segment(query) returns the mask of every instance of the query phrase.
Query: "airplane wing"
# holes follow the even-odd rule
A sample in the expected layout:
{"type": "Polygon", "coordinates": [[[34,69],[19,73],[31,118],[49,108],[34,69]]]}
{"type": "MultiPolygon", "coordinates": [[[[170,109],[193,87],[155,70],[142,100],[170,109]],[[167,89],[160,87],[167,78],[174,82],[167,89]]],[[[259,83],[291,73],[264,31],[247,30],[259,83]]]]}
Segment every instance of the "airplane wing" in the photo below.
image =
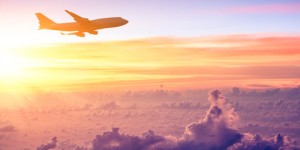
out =
{"type": "Polygon", "coordinates": [[[86,25],[91,24],[91,22],[88,18],[84,18],[74,13],[67,10],[65,10],[67,13],[73,17],[73,19],[81,25],[86,25]]]}

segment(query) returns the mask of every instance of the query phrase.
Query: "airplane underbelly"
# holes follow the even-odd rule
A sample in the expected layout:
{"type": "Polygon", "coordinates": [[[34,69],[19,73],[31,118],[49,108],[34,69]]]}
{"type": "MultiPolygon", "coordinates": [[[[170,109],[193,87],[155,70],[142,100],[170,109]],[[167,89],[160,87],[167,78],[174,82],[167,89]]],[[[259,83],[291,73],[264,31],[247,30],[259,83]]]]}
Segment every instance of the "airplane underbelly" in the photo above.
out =
{"type": "Polygon", "coordinates": [[[50,29],[54,30],[65,31],[74,31],[87,32],[97,30],[99,29],[112,27],[115,25],[107,24],[103,24],[105,25],[101,24],[102,25],[97,24],[91,24],[81,25],[77,23],[66,23],[62,24],[57,24],[51,27],[50,29]]]}
{"type": "Polygon", "coordinates": [[[50,29],[62,31],[78,31],[80,28],[81,27],[75,24],[74,25],[72,24],[58,24],[54,26],[50,29]]]}

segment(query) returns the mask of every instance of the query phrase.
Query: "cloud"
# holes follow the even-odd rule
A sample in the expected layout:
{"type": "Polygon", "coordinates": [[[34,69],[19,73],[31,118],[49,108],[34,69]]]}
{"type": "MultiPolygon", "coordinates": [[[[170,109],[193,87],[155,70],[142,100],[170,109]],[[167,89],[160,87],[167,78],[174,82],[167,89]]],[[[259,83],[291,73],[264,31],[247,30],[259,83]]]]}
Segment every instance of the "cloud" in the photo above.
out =
{"type": "Polygon", "coordinates": [[[200,104],[202,103],[195,103],[195,104],[191,102],[187,101],[182,101],[184,102],[172,103],[164,103],[158,106],[159,108],[174,109],[184,109],[188,110],[195,109],[203,108],[204,106],[200,104]]]}
{"type": "Polygon", "coordinates": [[[183,98],[183,96],[180,92],[176,91],[173,91],[161,89],[155,89],[157,90],[140,91],[129,91],[121,96],[123,97],[121,98],[127,99],[131,99],[148,100],[153,100],[157,101],[166,100],[179,100],[183,98]]]}
{"type": "Polygon", "coordinates": [[[274,87],[270,85],[260,84],[251,84],[246,86],[256,88],[259,88],[257,89],[262,88],[274,88],[274,87]]]}
{"type": "Polygon", "coordinates": [[[300,13],[300,4],[299,2],[295,2],[293,3],[277,3],[265,4],[249,6],[243,6],[232,8],[226,11],[237,13],[300,13]]]}
{"type": "Polygon", "coordinates": [[[283,83],[290,84],[296,82],[299,75],[299,66],[296,65],[300,63],[300,39],[299,35],[284,35],[280,34],[274,35],[267,34],[263,35],[255,34],[242,34],[240,35],[230,35],[203,37],[188,38],[160,37],[122,41],[104,42],[92,44],[88,43],[63,44],[47,48],[35,48],[29,49],[25,55],[39,59],[43,65],[32,67],[31,72],[37,76],[31,84],[26,84],[25,87],[29,85],[42,85],[37,88],[49,88],[54,90],[61,89],[81,90],[84,89],[111,90],[128,88],[132,89],[138,87],[139,89],[157,86],[161,84],[188,89],[188,86],[194,83],[202,87],[208,87],[213,80],[222,80],[219,84],[213,87],[222,87],[224,82],[230,82],[243,85],[254,84],[264,84],[274,86],[278,78],[283,83]],[[271,78],[275,80],[269,82],[265,78],[271,78]],[[52,79],[49,74],[58,78],[52,79]],[[65,74],[65,70],[69,70],[69,74],[65,74]],[[43,82],[50,79],[51,78],[51,82],[43,82]],[[99,49],[107,49],[104,51],[99,51],[99,49]]]}
{"type": "Polygon", "coordinates": [[[199,122],[188,125],[184,135],[186,140],[192,141],[198,145],[198,149],[224,149],[240,140],[242,136],[237,130],[232,127],[233,123],[237,118],[235,112],[229,107],[231,106],[226,106],[225,100],[221,94],[221,92],[217,90],[209,92],[209,98],[211,105],[207,113],[205,118],[199,122]]]}
{"type": "Polygon", "coordinates": [[[295,146],[296,143],[286,136],[282,136],[280,133],[273,137],[275,138],[265,139],[259,135],[245,134],[244,134],[241,142],[237,143],[236,143],[228,148],[228,150],[264,150],[266,149],[271,150],[286,149],[295,150],[299,150],[300,148],[300,147],[295,146]]]}
{"type": "Polygon", "coordinates": [[[93,147],[94,150],[141,150],[145,150],[149,148],[154,146],[159,143],[166,141],[166,140],[163,136],[155,135],[153,131],[150,130],[142,135],[141,137],[122,134],[119,133],[119,128],[113,128],[112,131],[102,133],[104,134],[102,135],[97,135],[95,139],[94,139],[92,143],[93,147]]]}
{"type": "Polygon", "coordinates": [[[7,126],[0,127],[0,132],[12,132],[16,131],[15,127],[12,125],[5,125],[7,126]]]}
{"type": "MultiPolygon", "coordinates": [[[[257,146],[276,148],[283,147],[295,147],[294,141],[290,138],[283,135],[288,135],[294,138],[299,138],[298,125],[293,123],[299,120],[299,103],[298,98],[292,99],[281,99],[287,95],[295,95],[299,96],[299,88],[287,89],[281,89],[274,97],[274,94],[259,94],[267,92],[264,90],[259,91],[252,97],[243,94],[245,89],[242,88],[241,94],[233,97],[227,89],[225,95],[229,96],[230,102],[217,90],[211,91],[207,102],[202,101],[207,95],[207,90],[183,91],[179,92],[184,96],[183,101],[168,101],[168,106],[161,108],[157,108],[162,101],[158,101],[151,106],[147,100],[145,106],[139,100],[137,108],[133,109],[126,107],[130,104],[116,96],[112,99],[119,99],[122,104],[120,107],[108,109],[97,109],[100,107],[115,101],[102,101],[105,103],[95,104],[92,100],[81,104],[70,105],[60,104],[54,106],[50,106],[37,110],[31,108],[27,111],[21,110],[17,112],[23,113],[30,122],[32,118],[38,116],[37,125],[30,123],[30,130],[23,131],[17,127],[18,132],[0,132],[4,136],[0,141],[10,147],[16,146],[18,150],[26,146],[32,149],[32,145],[41,148],[52,146],[54,142],[45,143],[37,140],[54,133],[63,141],[56,142],[56,149],[92,149],[94,143],[94,149],[101,149],[113,150],[122,149],[161,150],[204,149],[204,150],[221,149],[245,149],[245,147],[252,147],[256,150],[257,146]],[[58,114],[60,117],[56,123],[52,124],[50,128],[46,125],[41,127],[39,122],[48,122],[57,117],[58,114]],[[234,108],[229,104],[240,103],[237,115],[234,108]],[[17,142],[24,141],[24,145],[13,145],[15,138],[17,142]],[[84,109],[86,103],[93,104],[92,108],[84,109]],[[279,138],[270,138],[276,133],[284,133],[277,136],[279,138]],[[120,129],[106,130],[112,127],[120,127],[120,129]],[[138,135],[144,131],[148,131],[143,134],[138,135]],[[240,116],[243,121],[238,121],[240,116]],[[63,128],[67,132],[61,132],[63,128]],[[95,136],[98,131],[99,135],[95,136]],[[200,115],[204,117],[199,118],[200,115]]],[[[99,93],[94,94],[88,93],[87,97],[93,99],[92,97],[97,98],[99,93]]],[[[269,90],[269,92],[274,93],[273,90],[269,90]]],[[[119,96],[124,96],[118,92],[119,96]]]]}
{"type": "Polygon", "coordinates": [[[114,101],[110,101],[105,103],[104,103],[97,108],[102,109],[108,109],[108,110],[120,108],[121,106],[114,101]]]}
{"type": "Polygon", "coordinates": [[[47,150],[55,148],[57,143],[57,137],[53,137],[50,142],[49,142],[45,144],[43,144],[36,148],[36,150],[47,150]]]}
{"type": "Polygon", "coordinates": [[[71,140],[68,140],[60,142],[58,146],[57,145],[56,149],[65,150],[90,150],[92,149],[88,146],[80,146],[75,144],[71,142],[69,141],[71,140]]]}
{"type": "Polygon", "coordinates": [[[258,135],[253,135],[249,133],[240,133],[235,127],[238,117],[233,108],[227,103],[226,99],[222,96],[220,91],[214,90],[209,93],[209,100],[211,105],[204,119],[203,119],[198,122],[193,123],[187,126],[184,133],[181,137],[177,137],[157,135],[151,130],[139,136],[120,134],[119,128],[113,128],[112,131],[105,132],[101,135],[97,135],[93,140],[92,145],[92,150],[193,150],[197,149],[206,150],[223,150],[221,149],[238,150],[267,149],[276,150],[282,148],[292,148],[297,149],[296,143],[288,137],[278,134],[272,139],[265,139],[258,135]]]}

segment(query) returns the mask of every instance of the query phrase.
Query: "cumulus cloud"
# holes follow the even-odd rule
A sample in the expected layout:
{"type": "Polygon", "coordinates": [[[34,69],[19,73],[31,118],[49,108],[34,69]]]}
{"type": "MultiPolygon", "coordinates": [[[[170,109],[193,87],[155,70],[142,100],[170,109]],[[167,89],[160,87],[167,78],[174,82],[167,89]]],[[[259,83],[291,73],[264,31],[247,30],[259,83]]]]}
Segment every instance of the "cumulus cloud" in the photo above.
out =
{"type": "Polygon", "coordinates": [[[300,147],[297,147],[295,141],[291,140],[289,137],[285,136],[283,136],[280,134],[275,135],[274,138],[265,139],[259,135],[254,135],[247,133],[245,134],[244,134],[241,142],[236,143],[228,148],[228,150],[271,150],[285,149],[286,150],[299,150],[300,148],[300,147]]]}
{"type": "Polygon", "coordinates": [[[36,148],[36,150],[47,150],[55,148],[57,143],[57,137],[53,137],[50,142],[49,142],[45,144],[43,144],[36,148]]]}
{"type": "Polygon", "coordinates": [[[94,150],[139,150],[148,149],[154,146],[156,145],[154,144],[160,143],[166,141],[165,137],[157,135],[155,135],[153,131],[150,130],[142,135],[141,137],[122,134],[119,133],[119,128],[112,128],[112,131],[102,133],[104,134],[102,135],[97,135],[92,144],[94,150]]]}
{"type": "Polygon", "coordinates": [[[291,140],[289,137],[278,134],[272,139],[267,139],[257,135],[253,135],[249,133],[240,133],[235,127],[238,116],[233,109],[222,95],[220,91],[214,90],[209,93],[210,107],[204,119],[194,123],[189,124],[186,128],[183,135],[181,137],[177,137],[157,135],[151,130],[139,136],[120,134],[119,128],[113,128],[112,131],[105,132],[101,135],[97,135],[93,140],[92,145],[92,150],[193,150],[197,149],[206,150],[223,150],[227,149],[232,150],[238,150],[269,149],[273,150],[282,149],[297,149],[295,141],[291,140]]]}
{"type": "Polygon", "coordinates": [[[205,118],[199,122],[188,125],[184,135],[186,140],[191,141],[197,144],[196,148],[205,149],[225,149],[229,146],[241,140],[242,134],[238,133],[236,129],[232,128],[232,125],[236,115],[232,109],[228,109],[225,105],[225,101],[220,91],[214,90],[209,93],[209,100],[211,101],[211,105],[209,109],[205,118]]]}

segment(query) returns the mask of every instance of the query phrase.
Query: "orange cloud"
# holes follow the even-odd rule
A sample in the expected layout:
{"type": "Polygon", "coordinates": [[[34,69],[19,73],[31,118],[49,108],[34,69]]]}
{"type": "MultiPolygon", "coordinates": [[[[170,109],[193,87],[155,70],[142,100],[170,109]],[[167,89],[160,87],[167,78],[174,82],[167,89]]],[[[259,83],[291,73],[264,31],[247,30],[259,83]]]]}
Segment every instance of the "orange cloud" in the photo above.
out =
{"type": "Polygon", "coordinates": [[[263,84],[274,86],[288,85],[293,86],[299,84],[300,69],[298,65],[300,62],[300,37],[296,36],[274,36],[270,37],[253,35],[230,35],[226,36],[207,37],[191,38],[179,38],[163,37],[123,41],[119,41],[92,43],[80,43],[57,45],[49,47],[27,48],[24,54],[40,63],[41,64],[29,68],[31,74],[24,83],[24,86],[36,89],[56,90],[60,89],[79,90],[105,90],[118,88],[122,89],[131,88],[151,88],[156,87],[161,84],[167,85],[173,88],[191,88],[195,87],[204,88],[223,86],[243,86],[263,84]]]}

